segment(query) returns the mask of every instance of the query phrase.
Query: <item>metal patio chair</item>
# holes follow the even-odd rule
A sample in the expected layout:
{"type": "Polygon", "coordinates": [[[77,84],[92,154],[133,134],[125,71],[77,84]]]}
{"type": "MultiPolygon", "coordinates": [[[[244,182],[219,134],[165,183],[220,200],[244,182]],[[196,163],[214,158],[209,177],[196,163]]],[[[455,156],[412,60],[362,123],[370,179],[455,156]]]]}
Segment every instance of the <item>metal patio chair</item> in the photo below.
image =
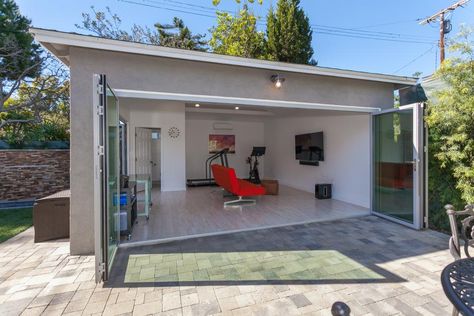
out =
{"type": "Polygon", "coordinates": [[[469,250],[470,248],[474,247],[474,204],[466,205],[464,211],[456,211],[452,205],[446,205],[445,207],[450,223],[451,233],[451,237],[449,241],[449,246],[450,252],[454,259],[458,260],[462,258],[461,247],[462,247],[464,251],[464,256],[471,257],[469,250]],[[460,219],[461,229],[459,230],[458,218],[460,219]],[[461,238],[463,242],[463,245],[461,245],[461,238]]]}
{"type": "MultiPolygon", "coordinates": [[[[471,258],[469,250],[470,248],[474,247],[474,204],[464,206],[466,207],[461,211],[456,211],[452,205],[446,205],[445,208],[450,222],[451,234],[449,242],[449,249],[451,254],[456,261],[460,260],[463,256],[467,258],[471,258]],[[462,253],[461,249],[463,249],[464,255],[462,253]],[[461,227],[459,228],[458,220],[461,227]],[[463,244],[460,243],[462,238],[463,244]]],[[[464,279],[462,271],[458,271],[456,275],[460,278],[456,287],[463,286],[461,283],[464,279]]],[[[456,316],[460,314],[455,306],[453,306],[452,316],[456,316]]],[[[448,294],[454,291],[450,288],[444,293],[448,294]]],[[[463,298],[467,300],[467,296],[463,298]]]]}

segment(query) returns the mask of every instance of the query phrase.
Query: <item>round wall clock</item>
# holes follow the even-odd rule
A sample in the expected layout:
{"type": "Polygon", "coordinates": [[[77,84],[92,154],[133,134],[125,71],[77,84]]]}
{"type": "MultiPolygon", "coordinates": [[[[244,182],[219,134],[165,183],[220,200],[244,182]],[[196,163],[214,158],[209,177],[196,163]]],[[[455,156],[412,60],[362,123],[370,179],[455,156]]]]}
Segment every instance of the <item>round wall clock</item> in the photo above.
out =
{"type": "Polygon", "coordinates": [[[171,127],[170,129],[169,127],[168,133],[171,138],[178,138],[180,134],[180,130],[176,127],[171,127]]]}

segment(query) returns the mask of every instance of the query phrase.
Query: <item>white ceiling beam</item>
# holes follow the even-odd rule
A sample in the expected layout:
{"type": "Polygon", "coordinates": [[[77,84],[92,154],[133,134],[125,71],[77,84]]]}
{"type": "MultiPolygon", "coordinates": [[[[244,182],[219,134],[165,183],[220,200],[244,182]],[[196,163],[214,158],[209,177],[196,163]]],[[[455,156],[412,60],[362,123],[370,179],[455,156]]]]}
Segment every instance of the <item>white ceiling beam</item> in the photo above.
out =
{"type": "Polygon", "coordinates": [[[265,111],[252,110],[238,109],[240,110],[232,109],[221,109],[205,108],[199,107],[201,108],[196,108],[186,107],[185,110],[186,112],[199,113],[208,113],[221,114],[242,115],[267,116],[274,116],[275,114],[271,112],[265,111]]]}
{"type": "Polygon", "coordinates": [[[369,113],[381,111],[381,108],[332,104],[277,100],[247,98],[192,94],[188,94],[161,92],[123,89],[114,89],[116,96],[120,98],[131,98],[159,100],[177,101],[199,103],[206,103],[234,105],[260,106],[265,107],[290,108],[299,109],[332,110],[341,111],[362,112],[369,113]]]}

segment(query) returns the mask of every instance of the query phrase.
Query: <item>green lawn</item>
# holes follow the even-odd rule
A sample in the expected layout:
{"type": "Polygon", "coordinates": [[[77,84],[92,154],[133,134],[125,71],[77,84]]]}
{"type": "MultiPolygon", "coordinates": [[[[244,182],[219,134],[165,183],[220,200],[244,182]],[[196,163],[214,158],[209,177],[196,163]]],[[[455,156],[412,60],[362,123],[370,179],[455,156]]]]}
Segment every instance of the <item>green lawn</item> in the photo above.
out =
{"type": "Polygon", "coordinates": [[[14,236],[32,226],[32,208],[17,208],[13,209],[0,209],[0,243],[14,236]]]}

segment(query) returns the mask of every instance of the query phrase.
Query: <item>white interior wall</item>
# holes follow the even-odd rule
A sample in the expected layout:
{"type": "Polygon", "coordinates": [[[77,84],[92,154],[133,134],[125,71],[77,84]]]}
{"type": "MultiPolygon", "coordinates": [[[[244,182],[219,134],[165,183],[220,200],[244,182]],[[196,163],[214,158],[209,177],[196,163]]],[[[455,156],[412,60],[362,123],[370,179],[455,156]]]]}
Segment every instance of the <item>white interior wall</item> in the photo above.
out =
{"type": "Polygon", "coordinates": [[[370,114],[360,114],[358,115],[340,115],[281,118],[267,120],[265,124],[265,141],[267,148],[265,171],[267,176],[277,179],[282,184],[313,193],[315,183],[331,183],[333,187],[333,198],[339,200],[370,208],[370,114]],[[296,159],[294,150],[296,134],[310,133],[324,131],[324,149],[325,161],[318,166],[312,166],[300,165],[296,159]]]}
{"type": "Polygon", "coordinates": [[[244,178],[248,176],[248,166],[245,161],[254,146],[267,146],[267,153],[261,161],[260,170],[264,177],[277,179],[282,184],[313,193],[315,183],[331,183],[333,187],[333,198],[370,208],[370,114],[346,114],[329,115],[316,112],[313,116],[268,118],[264,119],[254,117],[225,115],[217,118],[212,115],[185,113],[185,106],[181,103],[127,99],[121,102],[122,111],[129,117],[129,171],[134,172],[134,127],[162,128],[162,191],[186,190],[186,178],[205,178],[204,163],[208,156],[208,134],[234,134],[236,138],[236,154],[228,154],[229,165],[235,168],[238,176],[244,178]],[[324,131],[325,161],[318,166],[303,166],[295,159],[294,148],[294,138],[296,134],[308,133],[324,131]],[[171,139],[166,131],[173,125],[182,130],[179,139],[171,139]],[[233,130],[214,130],[213,124],[222,122],[230,123],[233,130]]]}
{"type": "MultiPolygon", "coordinates": [[[[236,154],[228,154],[229,166],[235,169],[238,177],[247,178],[249,173],[249,166],[246,161],[254,146],[264,146],[264,124],[262,120],[258,121],[249,119],[248,121],[236,120],[235,116],[228,115],[217,119],[210,115],[194,115],[187,112],[186,123],[186,175],[188,179],[201,179],[206,177],[205,172],[205,161],[210,155],[208,151],[208,146],[209,134],[235,135],[236,147],[236,154]],[[228,123],[232,128],[232,130],[215,130],[213,127],[214,123],[221,123],[223,122],[228,123]]],[[[263,178],[264,164],[264,156],[260,161],[259,169],[263,178]]]]}
{"type": "Polygon", "coordinates": [[[128,123],[129,131],[128,135],[129,161],[129,173],[133,175],[135,168],[135,127],[160,128],[162,132],[161,137],[161,191],[179,191],[186,190],[186,178],[185,139],[185,103],[175,102],[134,99],[120,99],[121,113],[128,113],[128,123]],[[176,127],[180,130],[180,134],[178,138],[171,138],[168,134],[169,127],[176,127]]]}

